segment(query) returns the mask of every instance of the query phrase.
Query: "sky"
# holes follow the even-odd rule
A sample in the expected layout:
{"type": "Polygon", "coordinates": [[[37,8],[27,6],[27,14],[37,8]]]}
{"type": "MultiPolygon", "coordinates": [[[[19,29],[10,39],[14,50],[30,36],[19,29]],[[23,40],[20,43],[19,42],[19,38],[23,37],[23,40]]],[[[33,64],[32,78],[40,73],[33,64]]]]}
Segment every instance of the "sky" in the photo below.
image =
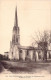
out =
{"type": "Polygon", "coordinates": [[[51,25],[50,21],[51,17],[50,13],[51,9],[51,0],[0,0],[0,53],[3,54],[5,54],[3,53],[10,50],[10,42],[12,39],[12,34],[13,32],[12,31],[14,26],[15,14],[15,9],[17,5],[18,22],[18,25],[20,29],[20,44],[23,46],[27,46],[31,45],[33,41],[33,36],[36,40],[38,35],[39,37],[39,32],[42,33],[43,33],[44,30],[48,30],[48,32],[51,28],[50,29],[51,25]]]}

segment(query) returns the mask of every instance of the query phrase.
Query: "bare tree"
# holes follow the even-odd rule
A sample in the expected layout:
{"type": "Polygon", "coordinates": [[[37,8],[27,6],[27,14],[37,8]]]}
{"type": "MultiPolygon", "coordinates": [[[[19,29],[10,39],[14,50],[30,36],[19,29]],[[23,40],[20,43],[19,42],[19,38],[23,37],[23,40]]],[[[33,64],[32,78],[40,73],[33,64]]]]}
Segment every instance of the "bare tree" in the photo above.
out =
{"type": "Polygon", "coordinates": [[[50,30],[49,41],[50,44],[51,42],[51,30],[50,30]]]}
{"type": "MultiPolygon", "coordinates": [[[[32,44],[35,43],[33,44],[37,43],[38,44],[40,42],[47,42],[48,44],[49,39],[49,35],[47,31],[44,31],[43,34],[38,31],[38,35],[39,34],[38,36],[36,32],[36,36],[37,38],[36,40],[34,36],[30,36],[32,37],[32,42],[33,40],[32,44]]],[[[51,35],[50,34],[50,36],[51,36],[51,35]]]]}
{"type": "Polygon", "coordinates": [[[47,31],[44,31],[43,33],[42,40],[43,42],[47,42],[48,44],[49,39],[49,35],[47,31]]]}

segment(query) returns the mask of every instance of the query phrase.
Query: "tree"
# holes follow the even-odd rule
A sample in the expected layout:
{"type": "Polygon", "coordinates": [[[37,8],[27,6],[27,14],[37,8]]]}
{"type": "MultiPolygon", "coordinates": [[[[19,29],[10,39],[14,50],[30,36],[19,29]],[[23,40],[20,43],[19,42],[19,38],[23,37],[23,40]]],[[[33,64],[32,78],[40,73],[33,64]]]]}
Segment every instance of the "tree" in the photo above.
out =
{"type": "Polygon", "coordinates": [[[49,43],[51,43],[51,31],[50,29],[49,39],[49,43]]]}
{"type": "Polygon", "coordinates": [[[35,43],[38,44],[38,49],[42,49],[43,51],[44,56],[43,57],[44,60],[47,60],[47,52],[49,39],[49,35],[48,31],[45,31],[42,33],[39,32],[39,36],[37,35],[36,34],[37,38],[36,40],[33,36],[32,38],[33,38],[35,42],[34,45],[35,43]]]}

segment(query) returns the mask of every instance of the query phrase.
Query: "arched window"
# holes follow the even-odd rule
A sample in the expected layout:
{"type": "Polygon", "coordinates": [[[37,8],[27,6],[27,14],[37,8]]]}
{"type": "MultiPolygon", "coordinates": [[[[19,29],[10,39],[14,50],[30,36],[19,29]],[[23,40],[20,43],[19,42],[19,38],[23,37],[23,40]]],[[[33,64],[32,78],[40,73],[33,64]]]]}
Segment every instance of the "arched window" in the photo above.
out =
{"type": "Polygon", "coordinates": [[[16,42],[18,43],[18,38],[16,38],[16,42]]]}
{"type": "Polygon", "coordinates": [[[19,52],[22,53],[22,50],[20,48],[19,52]]]}

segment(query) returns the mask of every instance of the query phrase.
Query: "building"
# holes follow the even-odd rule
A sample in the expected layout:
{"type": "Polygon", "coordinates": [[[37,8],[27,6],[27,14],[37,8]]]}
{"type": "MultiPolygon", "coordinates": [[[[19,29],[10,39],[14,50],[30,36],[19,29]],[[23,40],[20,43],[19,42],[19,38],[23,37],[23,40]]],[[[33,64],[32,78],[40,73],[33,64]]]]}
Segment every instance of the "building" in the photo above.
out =
{"type": "Polygon", "coordinates": [[[34,47],[30,46],[21,46],[20,43],[20,32],[19,34],[20,30],[18,24],[17,9],[16,7],[15,12],[15,21],[13,29],[12,40],[10,43],[10,50],[9,55],[9,59],[18,60],[33,60],[33,57],[35,57],[35,54],[34,47]]]}
{"type": "Polygon", "coordinates": [[[16,6],[15,15],[15,21],[13,29],[12,40],[10,43],[10,49],[9,58],[12,59],[19,59],[18,52],[19,54],[18,46],[20,46],[20,37],[18,24],[17,13],[17,8],[16,6]]]}
{"type": "MultiPolygon", "coordinates": [[[[18,24],[17,10],[17,7],[15,10],[15,21],[13,29],[12,40],[10,43],[10,50],[9,55],[9,59],[14,60],[23,60],[23,61],[27,60],[31,61],[29,60],[34,61],[44,60],[45,59],[46,61],[47,57],[47,43],[45,42],[39,42],[37,47],[27,46],[21,46],[20,43],[20,30],[18,24]],[[44,56],[45,56],[45,57],[44,58],[44,56]]],[[[49,54],[49,53],[48,52],[48,54],[49,54]]]]}

